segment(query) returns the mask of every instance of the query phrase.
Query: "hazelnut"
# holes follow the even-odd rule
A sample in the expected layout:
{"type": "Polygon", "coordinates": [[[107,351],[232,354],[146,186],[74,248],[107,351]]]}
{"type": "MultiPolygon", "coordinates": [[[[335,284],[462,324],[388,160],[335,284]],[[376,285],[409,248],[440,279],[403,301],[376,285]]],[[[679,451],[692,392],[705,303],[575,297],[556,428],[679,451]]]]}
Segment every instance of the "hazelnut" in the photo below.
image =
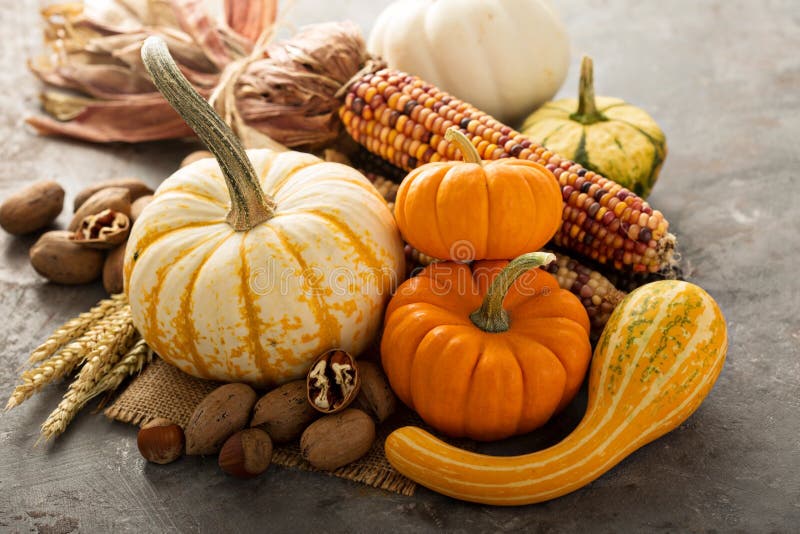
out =
{"type": "Polygon", "coordinates": [[[271,439],[267,433],[259,429],[252,428],[237,432],[227,439],[220,452],[218,462],[221,469],[230,475],[240,478],[252,478],[266,471],[270,464],[273,450],[271,439]]]}
{"type": "Polygon", "coordinates": [[[113,188],[123,188],[128,190],[130,201],[134,201],[139,198],[145,195],[149,195],[153,193],[153,189],[141,180],[136,178],[118,178],[103,180],[83,189],[74,199],[74,211],[77,212],[80,207],[91,197],[96,193],[104,189],[113,188]]]}
{"type": "Polygon", "coordinates": [[[308,402],[322,413],[330,414],[339,412],[347,407],[358,395],[360,384],[358,369],[353,356],[342,350],[335,349],[322,354],[311,365],[307,377],[308,402]]]}
{"type": "Polygon", "coordinates": [[[199,150],[193,152],[189,154],[182,160],[180,164],[180,168],[183,168],[195,162],[200,160],[214,157],[210,151],[204,150],[199,150]]]}
{"type": "Polygon", "coordinates": [[[164,418],[156,418],[142,427],[139,432],[137,438],[138,449],[143,457],[150,462],[158,464],[165,464],[173,462],[182,456],[184,448],[184,433],[181,427],[164,418]]]}
{"type": "Polygon", "coordinates": [[[15,193],[8,196],[0,206],[0,226],[9,233],[19,235],[30,233],[48,226],[58,217],[63,208],[64,191],[59,184],[53,181],[46,181],[32,184],[15,193]]]}

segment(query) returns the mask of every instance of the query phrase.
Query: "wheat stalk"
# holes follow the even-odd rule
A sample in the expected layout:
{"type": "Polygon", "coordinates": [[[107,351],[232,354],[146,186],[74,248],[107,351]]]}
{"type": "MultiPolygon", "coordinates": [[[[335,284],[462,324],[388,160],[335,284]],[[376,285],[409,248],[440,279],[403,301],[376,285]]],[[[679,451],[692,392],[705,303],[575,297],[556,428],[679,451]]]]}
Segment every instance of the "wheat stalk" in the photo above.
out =
{"type": "Polygon", "coordinates": [[[63,433],[72,420],[89,399],[88,395],[96,388],[98,384],[122,358],[129,350],[136,335],[136,331],[132,321],[130,308],[127,306],[107,319],[108,324],[107,329],[99,338],[97,344],[86,356],[85,362],[77,377],[72,383],[58,406],[42,425],[41,434],[44,439],[49,439],[63,433]]]}
{"type": "Polygon", "coordinates": [[[29,358],[29,363],[34,364],[45,360],[51,357],[61,348],[82,335],[94,326],[96,322],[103,319],[126,304],[127,300],[124,294],[117,294],[108,299],[101,300],[90,310],[68,321],[60,327],[43,343],[32,352],[29,358]]]}
{"type": "Polygon", "coordinates": [[[105,376],[99,381],[95,387],[88,395],[87,401],[104,392],[113,391],[117,389],[124,379],[140,372],[144,366],[152,360],[153,352],[149,347],[144,340],[140,338],[118,363],[117,362],[105,376]]]}
{"type": "Polygon", "coordinates": [[[22,373],[20,377],[20,384],[16,386],[6,405],[6,410],[16,407],[49,384],[73,372],[76,367],[81,364],[96,347],[102,338],[115,328],[116,320],[121,317],[130,317],[129,306],[123,303],[122,307],[104,317],[95,320],[94,324],[79,337],[69,343],[54,355],[33,368],[22,373]]]}

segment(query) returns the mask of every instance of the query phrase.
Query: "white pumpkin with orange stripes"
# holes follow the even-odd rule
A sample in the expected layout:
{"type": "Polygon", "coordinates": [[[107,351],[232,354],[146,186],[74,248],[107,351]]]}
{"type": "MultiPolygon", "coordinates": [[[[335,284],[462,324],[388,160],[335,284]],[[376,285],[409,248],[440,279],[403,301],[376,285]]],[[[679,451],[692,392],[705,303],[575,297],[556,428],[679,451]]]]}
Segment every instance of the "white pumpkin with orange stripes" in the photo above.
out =
{"type": "Polygon", "coordinates": [[[435,491],[463,500],[496,505],[521,505],[544,501],[564,495],[593,481],[637,449],[676,428],[692,414],[708,394],[722,369],[727,348],[727,331],[723,315],[714,300],[698,286],[683,281],[660,281],[643,286],[633,292],[615,309],[597,345],[590,370],[587,412],[578,427],[560,443],[545,450],[514,457],[495,457],[473,453],[454,447],[415,427],[404,427],[391,434],[385,442],[385,453],[391,464],[407,477],[435,491]]]}
{"type": "Polygon", "coordinates": [[[226,381],[243,381],[259,386],[276,385],[302,376],[315,356],[335,346],[357,354],[372,341],[380,325],[385,304],[404,267],[402,242],[387,203],[363,175],[348,166],[323,162],[312,155],[263,149],[246,151],[203,99],[183,82],[162,42],[147,40],[142,56],[159,89],[218,158],[196,161],[165,180],[134,226],[126,251],[125,280],[135,325],[147,342],[161,357],[193,376],[226,381]]]}

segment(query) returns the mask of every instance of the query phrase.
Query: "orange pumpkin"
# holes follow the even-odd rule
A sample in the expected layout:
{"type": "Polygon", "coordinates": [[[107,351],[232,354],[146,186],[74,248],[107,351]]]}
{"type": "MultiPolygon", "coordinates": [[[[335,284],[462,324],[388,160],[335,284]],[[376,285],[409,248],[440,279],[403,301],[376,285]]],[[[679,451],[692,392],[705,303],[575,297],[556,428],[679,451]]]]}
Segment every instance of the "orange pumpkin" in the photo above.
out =
{"type": "Polygon", "coordinates": [[[412,171],[400,184],[395,203],[395,214],[401,234],[413,247],[432,257],[460,261],[487,259],[510,259],[525,253],[538,250],[551,239],[561,224],[563,205],[558,181],[550,171],[538,163],[512,158],[484,162],[468,138],[453,126],[444,137],[457,145],[465,161],[436,162],[424,165],[412,171]]]}
{"type": "Polygon", "coordinates": [[[551,253],[536,252],[523,255],[510,262],[484,261],[469,265],[451,262],[433,263],[417,276],[402,284],[388,306],[381,348],[382,362],[392,388],[403,402],[416,411],[425,422],[446,435],[481,440],[494,440],[528,432],[542,425],[555,413],[566,406],[578,390],[586,372],[591,354],[588,316],[580,301],[568,291],[560,289],[556,280],[543,270],[533,269],[555,259],[551,253]]]}

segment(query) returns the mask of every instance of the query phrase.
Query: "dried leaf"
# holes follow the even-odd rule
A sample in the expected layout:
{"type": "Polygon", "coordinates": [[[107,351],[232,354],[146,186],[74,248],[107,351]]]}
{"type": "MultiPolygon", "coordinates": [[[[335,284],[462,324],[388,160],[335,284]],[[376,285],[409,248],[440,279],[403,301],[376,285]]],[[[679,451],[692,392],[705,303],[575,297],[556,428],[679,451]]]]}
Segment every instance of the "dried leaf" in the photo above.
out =
{"type": "Polygon", "coordinates": [[[103,143],[117,141],[132,143],[192,136],[193,132],[161,96],[127,100],[104,101],[87,99],[84,107],[69,121],[63,122],[44,116],[29,117],[26,122],[32,126],[42,135],[59,135],[81,139],[87,141],[103,143]]]}
{"type": "Polygon", "coordinates": [[[68,121],[73,119],[80,115],[86,107],[92,103],[92,99],[81,97],[66,93],[52,91],[41,94],[42,105],[46,112],[60,121],[68,121]]]}
{"type": "Polygon", "coordinates": [[[51,117],[32,117],[28,121],[40,134],[68,136],[95,142],[139,142],[194,135],[152,85],[140,58],[141,43],[148,35],[158,35],[165,39],[181,70],[202,95],[209,97],[227,64],[250,53],[257,36],[273,22],[278,0],[86,0],[48,6],[41,11],[47,25],[44,32],[48,52],[28,62],[31,69],[43,82],[53,87],[78,92],[75,96],[48,90],[42,95],[43,108],[51,117]]]}
{"type": "Polygon", "coordinates": [[[269,27],[275,19],[277,14],[277,3],[273,2],[253,2],[245,0],[225,0],[226,19],[228,24],[235,32],[249,40],[255,42],[265,29],[269,27]]]}
{"type": "Polygon", "coordinates": [[[55,120],[37,116],[27,121],[43,134],[69,136],[96,142],[137,142],[192,135],[153,87],[140,59],[140,42],[151,33],[164,37],[182,72],[204,97],[208,98],[248,147],[286,148],[281,145],[311,149],[327,145],[341,135],[341,126],[336,113],[341,103],[338,91],[370,61],[359,28],[350,22],[316,24],[302,29],[293,38],[281,43],[268,43],[268,31],[275,16],[277,0],[87,0],[85,10],[68,4],[47,9],[48,27],[46,34],[53,53],[31,62],[31,69],[47,84],[79,92],[81,96],[44,94],[44,108],[55,120]]]}
{"type": "Polygon", "coordinates": [[[173,0],[178,24],[191,38],[195,45],[200,47],[204,54],[214,66],[221,70],[235,58],[226,48],[214,24],[204,9],[202,0],[173,0]]]}

